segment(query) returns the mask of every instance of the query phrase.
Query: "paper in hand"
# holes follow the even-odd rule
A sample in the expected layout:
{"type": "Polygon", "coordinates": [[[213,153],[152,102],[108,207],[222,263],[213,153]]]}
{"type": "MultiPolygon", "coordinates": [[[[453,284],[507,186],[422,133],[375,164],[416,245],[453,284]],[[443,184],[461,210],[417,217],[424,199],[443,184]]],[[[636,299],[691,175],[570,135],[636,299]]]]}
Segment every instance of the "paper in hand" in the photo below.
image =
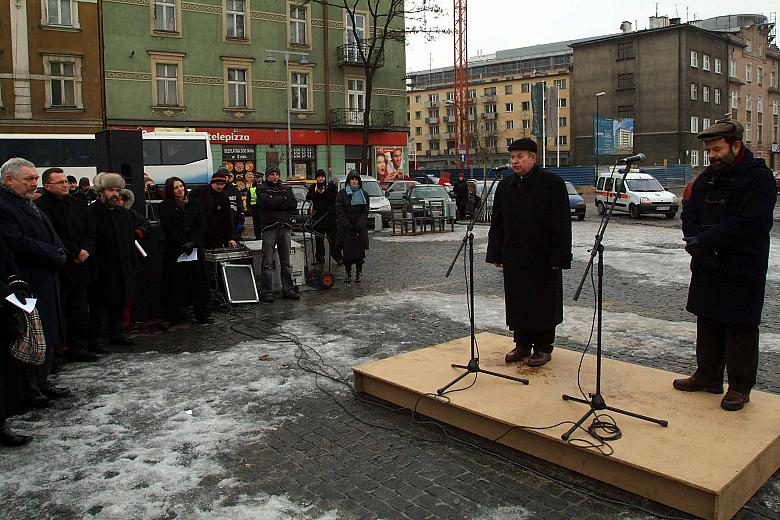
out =
{"type": "Polygon", "coordinates": [[[27,313],[30,313],[34,308],[38,299],[32,298],[26,298],[26,303],[22,304],[14,293],[12,293],[6,297],[6,300],[15,306],[27,313]]]}
{"type": "Polygon", "coordinates": [[[178,257],[177,262],[185,262],[196,261],[198,258],[198,248],[194,248],[190,254],[184,253],[183,253],[178,257]]]}

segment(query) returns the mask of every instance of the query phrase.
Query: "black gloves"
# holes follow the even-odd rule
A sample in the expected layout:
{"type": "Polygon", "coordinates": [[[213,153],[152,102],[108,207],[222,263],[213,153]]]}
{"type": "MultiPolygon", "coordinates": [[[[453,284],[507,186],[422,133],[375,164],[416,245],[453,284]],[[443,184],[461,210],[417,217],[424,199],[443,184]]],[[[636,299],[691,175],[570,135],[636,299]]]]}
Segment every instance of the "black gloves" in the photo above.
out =
{"type": "Polygon", "coordinates": [[[30,287],[27,283],[20,279],[16,278],[9,280],[8,285],[11,290],[16,297],[22,305],[26,305],[26,299],[32,297],[32,292],[30,287]]]}
{"type": "Polygon", "coordinates": [[[57,253],[57,259],[55,260],[56,268],[61,270],[65,266],[68,261],[68,255],[67,251],[63,249],[59,249],[57,253]]]}
{"type": "Polygon", "coordinates": [[[190,255],[196,247],[196,244],[193,242],[188,242],[184,244],[183,243],[182,248],[187,255],[190,255]]]}
{"type": "Polygon", "coordinates": [[[716,253],[713,251],[707,251],[702,248],[695,236],[691,238],[683,238],[686,242],[685,250],[702,265],[705,269],[712,270],[717,270],[719,267],[719,260],[716,253]]]}

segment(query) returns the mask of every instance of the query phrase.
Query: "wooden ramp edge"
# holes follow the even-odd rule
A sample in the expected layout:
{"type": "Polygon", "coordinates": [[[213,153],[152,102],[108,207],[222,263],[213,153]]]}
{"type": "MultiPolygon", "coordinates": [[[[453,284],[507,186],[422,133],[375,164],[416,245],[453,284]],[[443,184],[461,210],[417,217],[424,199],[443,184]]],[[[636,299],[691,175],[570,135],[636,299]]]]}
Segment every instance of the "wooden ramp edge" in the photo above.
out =
{"type": "MultiPolygon", "coordinates": [[[[731,518],[780,467],[780,396],[752,391],[750,404],[741,412],[725,412],[718,407],[722,396],[703,393],[686,393],[673,390],[670,383],[678,374],[604,358],[602,370],[602,393],[609,405],[669,421],[669,428],[611,412],[623,433],[622,439],[609,442],[616,452],[611,456],[577,447],[560,439],[570,424],[546,430],[514,429],[497,442],[576,472],[703,518],[717,520],[731,518]]],[[[427,397],[463,371],[449,367],[451,363],[466,364],[469,354],[469,337],[353,367],[356,391],[372,395],[434,419],[491,440],[497,439],[514,426],[543,426],[580,419],[588,406],[561,399],[561,394],[577,395],[577,369],[581,354],[556,347],[552,363],[535,370],[519,364],[505,365],[503,355],[514,347],[511,338],[488,333],[478,334],[482,368],[529,379],[529,386],[482,374],[469,390],[448,394],[449,403],[427,397]]],[[[584,391],[595,390],[595,357],[586,355],[581,376],[584,391]]],[[[471,375],[453,388],[463,388],[474,380],[471,375]]],[[[590,439],[587,434],[579,433],[574,438],[590,439]]]]}

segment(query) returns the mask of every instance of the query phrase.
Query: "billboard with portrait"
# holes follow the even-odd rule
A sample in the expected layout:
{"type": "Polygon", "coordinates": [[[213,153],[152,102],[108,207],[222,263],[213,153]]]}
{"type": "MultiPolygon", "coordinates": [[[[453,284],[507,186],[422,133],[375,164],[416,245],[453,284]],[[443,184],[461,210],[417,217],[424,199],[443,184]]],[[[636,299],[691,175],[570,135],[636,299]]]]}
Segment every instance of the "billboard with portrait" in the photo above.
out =
{"type": "Polygon", "coordinates": [[[375,175],[379,183],[384,185],[388,185],[396,180],[409,179],[409,175],[405,163],[405,155],[403,147],[375,147],[374,162],[374,169],[375,175]]]}

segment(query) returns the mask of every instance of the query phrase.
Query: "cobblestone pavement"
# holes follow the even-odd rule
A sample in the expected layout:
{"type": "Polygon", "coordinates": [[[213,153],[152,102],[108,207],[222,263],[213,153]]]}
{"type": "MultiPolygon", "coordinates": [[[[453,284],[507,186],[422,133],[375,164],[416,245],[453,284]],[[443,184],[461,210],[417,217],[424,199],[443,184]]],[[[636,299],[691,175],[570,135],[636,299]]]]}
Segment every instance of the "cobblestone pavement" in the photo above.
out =
{"type": "MultiPolygon", "coordinates": [[[[50,410],[33,412],[13,421],[12,426],[37,435],[35,443],[20,450],[0,450],[0,518],[263,518],[362,519],[505,518],[576,519],[681,517],[688,515],[458,430],[413,419],[410,412],[356,398],[348,386],[351,366],[468,335],[462,263],[448,280],[443,277],[464,230],[460,225],[455,233],[436,237],[388,238],[385,233],[373,233],[363,284],[339,285],[330,291],[306,291],[300,301],[278,300],[273,304],[238,306],[212,326],[183,326],[175,331],[143,334],[135,347],[118,349],[95,365],[67,365],[59,380],[74,389],[75,396],[50,410]]],[[[688,287],[675,266],[686,263],[679,240],[679,221],[617,217],[607,233],[627,239],[657,234],[664,239],[657,250],[643,245],[648,254],[659,254],[655,264],[642,256],[642,269],[631,265],[633,248],[614,241],[606,251],[605,309],[611,318],[626,324],[620,332],[623,343],[606,347],[606,356],[683,373],[694,369],[692,317],[683,310],[688,287]],[[672,328],[656,338],[652,328],[662,322],[672,328]]],[[[587,261],[586,247],[595,229],[593,214],[584,222],[572,222],[578,248],[572,270],[564,272],[567,322],[560,328],[558,345],[581,351],[587,340],[593,293],[587,287],[580,302],[569,301],[587,261]]],[[[507,334],[498,305],[503,293],[500,271],[483,263],[487,226],[475,228],[478,329],[507,334]]],[[[770,281],[767,291],[758,389],[780,394],[780,332],[777,317],[780,282],[770,281]]],[[[735,517],[742,519],[780,518],[780,475],[774,475],[735,517]]]]}

